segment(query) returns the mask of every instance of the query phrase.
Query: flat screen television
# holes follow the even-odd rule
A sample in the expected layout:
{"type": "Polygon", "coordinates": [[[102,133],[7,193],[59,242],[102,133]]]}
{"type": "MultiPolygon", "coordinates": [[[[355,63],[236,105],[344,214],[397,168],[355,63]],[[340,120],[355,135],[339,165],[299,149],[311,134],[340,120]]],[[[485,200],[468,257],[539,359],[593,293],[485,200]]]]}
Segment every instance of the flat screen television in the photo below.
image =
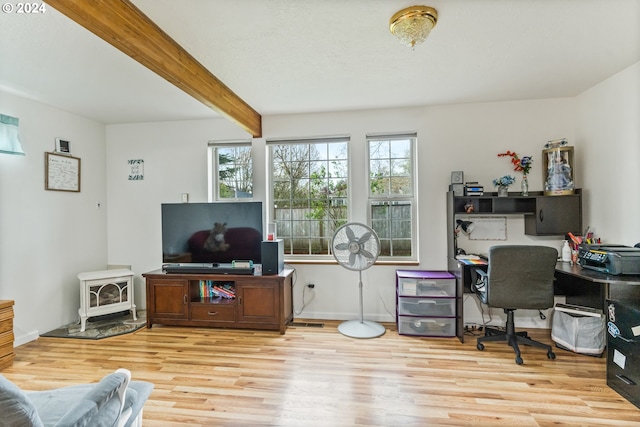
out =
{"type": "Polygon", "coordinates": [[[213,203],[178,203],[161,205],[162,239],[162,249],[163,263],[230,263],[234,261],[246,261],[261,262],[261,243],[263,239],[263,227],[262,202],[217,202],[213,203]]]}

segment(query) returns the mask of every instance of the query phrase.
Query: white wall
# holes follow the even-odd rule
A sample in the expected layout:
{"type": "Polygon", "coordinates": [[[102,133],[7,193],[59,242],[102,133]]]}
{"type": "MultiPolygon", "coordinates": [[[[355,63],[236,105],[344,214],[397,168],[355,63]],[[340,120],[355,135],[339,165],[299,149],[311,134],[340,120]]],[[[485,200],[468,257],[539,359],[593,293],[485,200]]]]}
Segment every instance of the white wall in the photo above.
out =
{"type": "Polygon", "coordinates": [[[109,264],[130,265],[135,274],[135,302],[140,309],[146,307],[146,289],[141,274],[161,267],[162,254],[160,204],[165,203],[180,203],[182,193],[189,193],[189,202],[207,202],[207,142],[212,139],[234,140],[249,138],[245,132],[225,119],[187,121],[107,126],[107,146],[108,204],[107,209],[109,221],[108,256],[109,264]],[[144,180],[128,180],[129,168],[127,160],[144,159],[144,180]]]}
{"type": "Polygon", "coordinates": [[[77,273],[106,268],[107,252],[106,209],[97,209],[97,202],[104,203],[106,198],[105,130],[103,125],[43,104],[0,91],[0,113],[20,118],[20,135],[26,156],[0,155],[0,299],[14,300],[14,332],[16,345],[35,339],[38,335],[77,319],[80,295],[77,273]],[[81,192],[44,191],[44,153],[55,150],[55,137],[64,137],[71,141],[72,154],[81,159],[81,192]]]}
{"type": "MultiPolygon", "coordinates": [[[[350,134],[352,219],[364,222],[367,191],[365,149],[366,133],[418,131],[418,165],[420,265],[409,268],[446,270],[446,194],[452,170],[464,170],[466,179],[480,181],[492,192],[491,179],[512,172],[509,160],[497,157],[497,153],[510,149],[524,155],[533,155],[536,163],[530,177],[532,191],[542,190],[541,153],[546,140],[562,137],[574,138],[574,99],[542,100],[316,114],[284,115],[263,117],[264,138],[350,134]]],[[[193,122],[151,123],[107,127],[108,161],[109,264],[130,264],[137,275],[137,305],[144,308],[141,274],[161,266],[160,203],[179,202],[181,192],[189,192],[191,201],[207,201],[206,144],[208,140],[240,139],[248,136],[224,120],[206,120],[193,122]],[[143,181],[127,181],[126,159],[145,159],[145,177],[143,181]]],[[[296,264],[297,282],[294,293],[296,317],[324,319],[345,319],[358,317],[358,274],[335,265],[312,265],[296,264]],[[303,285],[310,282],[317,284],[314,292],[305,291],[307,303],[303,311],[303,285]]],[[[395,271],[398,266],[374,266],[363,273],[365,288],[364,315],[372,320],[391,321],[395,320],[395,271]]],[[[560,248],[559,239],[538,239],[522,235],[524,225],[522,216],[510,219],[510,242],[541,241],[560,248]]],[[[266,195],[263,154],[256,162],[256,195],[266,195]]],[[[257,152],[263,153],[264,139],[253,141],[257,152]]]]}
{"type": "MultiPolygon", "coordinates": [[[[77,318],[79,303],[78,272],[105,268],[107,264],[131,265],[136,275],[136,302],[140,308],[145,308],[145,290],[140,274],[161,266],[160,203],[180,201],[180,194],[188,191],[192,202],[207,201],[206,141],[249,138],[247,134],[225,119],[107,126],[15,95],[0,91],[0,113],[19,117],[25,156],[0,156],[0,299],[16,300],[14,329],[17,345],[77,318]],[[44,152],[53,150],[56,136],[71,139],[73,155],[82,158],[81,193],[44,191],[44,152]],[[145,180],[128,181],[127,159],[145,159],[145,180]]],[[[576,184],[584,189],[584,218],[606,241],[631,245],[640,241],[639,204],[636,188],[640,181],[640,129],[640,62],[574,98],[441,106],[389,110],[264,117],[265,137],[273,137],[351,134],[353,207],[365,205],[364,156],[365,134],[380,132],[417,131],[419,136],[420,265],[409,268],[446,269],[445,195],[451,170],[464,170],[466,179],[480,181],[489,189],[492,178],[511,172],[508,160],[495,157],[498,152],[508,149],[534,156],[536,162],[530,177],[532,191],[542,190],[541,149],[547,139],[566,137],[576,148],[576,184]]],[[[357,311],[357,274],[334,265],[296,265],[298,283],[294,290],[296,317],[327,319],[355,318],[357,311]],[[306,303],[303,310],[303,284],[310,282],[317,284],[315,292],[305,291],[306,303]]],[[[377,320],[392,321],[395,307],[394,266],[375,266],[364,272],[366,317],[377,320]]],[[[558,247],[560,240],[523,236],[523,218],[515,216],[508,219],[509,243],[537,242],[558,247]]],[[[263,138],[254,141],[257,151],[256,175],[261,178],[266,170],[263,138]]],[[[468,321],[479,321],[479,308],[473,298],[465,299],[465,316],[468,321]]],[[[490,242],[466,241],[461,237],[460,245],[469,251],[481,252],[490,242]]],[[[262,201],[267,193],[262,179],[257,180],[255,193],[262,201]]],[[[529,324],[539,323],[533,313],[521,313],[529,324]]],[[[353,220],[365,219],[364,210],[354,210],[353,220]]]]}
{"type": "Polygon", "coordinates": [[[585,225],[590,225],[605,242],[632,246],[640,242],[640,196],[640,61],[576,97],[577,107],[576,137],[582,153],[582,168],[577,173],[581,176],[587,190],[583,206],[585,225]]]}

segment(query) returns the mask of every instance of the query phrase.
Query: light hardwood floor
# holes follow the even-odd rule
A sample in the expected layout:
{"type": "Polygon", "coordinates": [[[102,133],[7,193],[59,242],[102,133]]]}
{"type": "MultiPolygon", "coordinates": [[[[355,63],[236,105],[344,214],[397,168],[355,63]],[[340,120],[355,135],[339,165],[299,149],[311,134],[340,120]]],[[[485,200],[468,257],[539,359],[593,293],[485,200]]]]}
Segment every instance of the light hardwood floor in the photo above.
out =
{"type": "MultiPolygon", "coordinates": [[[[97,341],[51,338],[43,338],[16,348],[15,362],[1,373],[24,389],[36,390],[94,381],[120,367],[131,369],[134,379],[154,382],[155,388],[144,410],[144,426],[510,426],[640,426],[640,410],[607,386],[605,379],[605,358],[580,355],[558,349],[556,360],[548,360],[543,350],[527,347],[522,348],[524,365],[516,366],[512,349],[503,343],[489,343],[483,352],[477,351],[474,338],[468,336],[463,345],[455,338],[417,338],[398,335],[394,324],[385,324],[387,331],[381,338],[360,340],[343,336],[336,330],[338,322],[328,321],[321,327],[289,327],[284,335],[268,331],[249,331],[155,326],[132,334],[97,341]]],[[[551,343],[548,330],[531,330],[532,338],[551,343]]]]}

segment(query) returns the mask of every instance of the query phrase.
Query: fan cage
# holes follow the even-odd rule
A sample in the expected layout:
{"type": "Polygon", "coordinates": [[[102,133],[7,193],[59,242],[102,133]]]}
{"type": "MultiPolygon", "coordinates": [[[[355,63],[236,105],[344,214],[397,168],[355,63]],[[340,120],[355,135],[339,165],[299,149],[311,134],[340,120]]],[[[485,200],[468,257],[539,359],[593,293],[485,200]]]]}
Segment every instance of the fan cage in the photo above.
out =
{"type": "Polygon", "coordinates": [[[371,267],[377,259],[380,253],[381,248],[379,238],[373,229],[364,224],[351,222],[340,226],[336,231],[332,240],[332,253],[337,262],[343,267],[351,270],[360,271],[371,267]]]}

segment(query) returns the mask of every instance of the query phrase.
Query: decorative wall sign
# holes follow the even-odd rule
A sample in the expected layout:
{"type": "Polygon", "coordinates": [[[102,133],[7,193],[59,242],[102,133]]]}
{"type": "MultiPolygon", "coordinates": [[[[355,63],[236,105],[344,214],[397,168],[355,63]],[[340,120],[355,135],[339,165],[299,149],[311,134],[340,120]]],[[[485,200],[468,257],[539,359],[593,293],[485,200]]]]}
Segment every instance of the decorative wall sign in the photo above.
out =
{"type": "Polygon", "coordinates": [[[67,155],[63,155],[45,152],[45,189],[48,190],[75,192],[80,192],[80,188],[81,180],[80,176],[81,168],[81,159],[67,155]]]}
{"type": "Polygon", "coordinates": [[[128,160],[129,168],[129,173],[128,180],[144,180],[144,160],[140,159],[135,159],[133,160],[128,160]]]}

